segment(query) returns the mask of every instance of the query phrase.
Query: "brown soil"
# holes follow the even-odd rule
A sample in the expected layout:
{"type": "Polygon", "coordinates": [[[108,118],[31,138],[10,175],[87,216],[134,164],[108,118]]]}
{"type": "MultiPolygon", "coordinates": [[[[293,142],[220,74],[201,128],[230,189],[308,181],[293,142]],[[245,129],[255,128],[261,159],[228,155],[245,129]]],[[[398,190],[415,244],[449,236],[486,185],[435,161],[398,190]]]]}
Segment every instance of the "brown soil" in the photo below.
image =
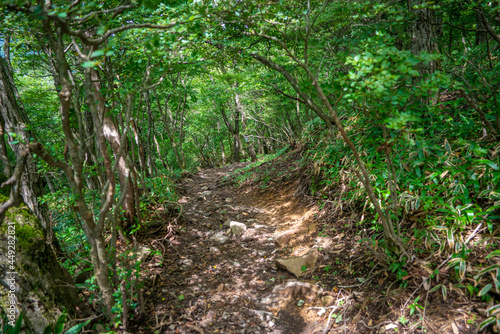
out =
{"type": "MultiPolygon", "coordinates": [[[[418,267],[407,268],[408,274],[402,281],[372,254],[361,240],[367,232],[355,223],[360,220],[361,213],[345,212],[334,217],[325,214],[329,206],[320,209],[313,199],[304,195],[300,167],[295,156],[263,165],[255,170],[256,179],[239,186],[223,178],[246,164],[236,164],[217,169],[204,170],[183,180],[178,189],[183,207],[182,217],[168,229],[161,229],[141,242],[149,247],[161,251],[162,256],[154,255],[143,263],[144,296],[146,303],[146,313],[131,322],[129,332],[138,333],[280,333],[284,334],[305,333],[474,333],[481,318],[478,314],[479,300],[471,300],[460,288],[450,288],[445,302],[439,291],[428,293],[422,286],[422,276],[430,275],[418,267]],[[303,255],[317,244],[326,246],[319,249],[319,257],[315,268],[310,268],[299,280],[318,285],[323,291],[311,298],[299,295],[291,298],[266,303],[274,287],[296,278],[286,272],[276,269],[275,258],[303,255]],[[240,237],[231,236],[227,243],[221,244],[209,238],[218,232],[226,232],[229,228],[223,225],[228,219],[247,224],[247,231],[240,237]],[[273,238],[278,234],[293,228],[301,230],[284,247],[278,247],[273,238]],[[429,304],[424,313],[418,306],[410,317],[410,306],[419,295],[419,305],[429,304]],[[325,241],[334,241],[330,246],[325,241]]],[[[440,275],[443,283],[450,273],[444,270],[440,275]]]]}

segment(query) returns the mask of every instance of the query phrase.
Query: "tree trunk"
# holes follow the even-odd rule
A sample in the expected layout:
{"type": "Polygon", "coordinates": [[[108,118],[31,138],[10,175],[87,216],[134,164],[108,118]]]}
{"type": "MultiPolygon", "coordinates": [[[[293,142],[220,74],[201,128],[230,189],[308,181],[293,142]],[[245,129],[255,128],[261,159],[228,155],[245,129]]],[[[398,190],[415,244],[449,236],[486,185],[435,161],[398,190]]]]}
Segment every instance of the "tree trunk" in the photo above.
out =
{"type": "Polygon", "coordinates": [[[135,195],[134,191],[135,187],[131,184],[130,171],[126,160],[127,152],[128,152],[127,148],[121,146],[127,144],[121,142],[120,134],[114,121],[108,113],[108,111],[105,105],[105,100],[100,91],[101,91],[100,77],[96,71],[92,69],[90,72],[90,80],[92,83],[92,91],[87,91],[87,94],[93,94],[94,100],[97,101],[97,108],[99,113],[99,117],[102,118],[103,133],[105,138],[110,144],[114,154],[115,158],[118,162],[117,167],[117,171],[121,189],[129,189],[127,190],[123,204],[125,225],[124,228],[127,229],[136,224],[139,219],[138,214],[136,210],[135,195]],[[128,182],[130,186],[126,186],[128,182]]]}
{"type": "MultiPolygon", "coordinates": [[[[429,53],[438,52],[438,46],[436,42],[438,35],[438,19],[437,21],[435,10],[430,8],[426,5],[427,1],[423,0],[412,0],[407,3],[410,6],[409,11],[413,13],[415,18],[411,24],[410,22],[409,32],[411,40],[411,45],[410,49],[413,54],[418,55],[424,52],[429,53]],[[421,6],[424,5],[423,8],[416,9],[415,6],[421,6]]],[[[428,63],[419,63],[419,72],[423,75],[432,73],[438,68],[438,61],[432,61],[428,63]]]]}
{"type": "MultiPolygon", "coordinates": [[[[11,138],[10,145],[17,157],[21,151],[25,149],[35,135],[32,131],[28,130],[27,127],[30,123],[19,97],[17,89],[14,83],[10,67],[6,60],[0,57],[0,112],[4,127],[6,133],[15,133],[17,137],[11,138]],[[13,144],[16,140],[18,144],[13,144]]],[[[44,194],[44,187],[42,177],[38,170],[37,165],[32,157],[28,155],[26,165],[26,173],[23,173],[21,181],[21,195],[24,201],[27,205],[41,222],[49,237],[47,241],[54,245],[57,244],[52,228],[49,210],[47,204],[38,202],[38,198],[44,194]]],[[[5,164],[5,172],[9,172],[10,164],[5,164]]],[[[4,152],[6,155],[6,146],[4,152]]]]}

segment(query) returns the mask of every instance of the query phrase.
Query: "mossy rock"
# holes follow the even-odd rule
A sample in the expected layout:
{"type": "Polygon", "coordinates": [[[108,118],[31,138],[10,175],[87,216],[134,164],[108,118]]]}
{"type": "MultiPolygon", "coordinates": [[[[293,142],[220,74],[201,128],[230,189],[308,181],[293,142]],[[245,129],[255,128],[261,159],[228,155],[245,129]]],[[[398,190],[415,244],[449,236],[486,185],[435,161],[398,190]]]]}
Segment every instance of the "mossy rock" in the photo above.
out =
{"type": "MultiPolygon", "coordinates": [[[[4,282],[13,275],[8,272],[18,272],[15,276],[17,303],[17,312],[23,310],[25,333],[42,333],[45,327],[50,324],[54,324],[61,313],[61,310],[66,309],[70,314],[74,314],[77,294],[70,275],[59,263],[47,240],[46,234],[39,220],[34,217],[28,208],[23,204],[19,207],[10,208],[0,229],[0,281],[4,282]],[[15,235],[15,263],[11,263],[8,252],[12,243],[11,235],[15,235]]],[[[8,287],[0,284],[0,307],[6,310],[10,303],[8,287]]],[[[0,203],[5,202],[8,198],[0,194],[0,203]]]]}

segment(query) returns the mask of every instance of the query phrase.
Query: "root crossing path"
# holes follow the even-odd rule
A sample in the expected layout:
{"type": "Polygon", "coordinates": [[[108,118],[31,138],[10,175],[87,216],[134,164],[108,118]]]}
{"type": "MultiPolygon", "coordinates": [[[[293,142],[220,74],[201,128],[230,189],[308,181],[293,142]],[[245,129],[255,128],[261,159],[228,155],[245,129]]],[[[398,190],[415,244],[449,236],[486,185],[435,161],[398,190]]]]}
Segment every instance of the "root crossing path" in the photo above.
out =
{"type": "Polygon", "coordinates": [[[237,168],[241,168],[245,164],[236,164],[217,169],[205,170],[183,180],[179,190],[182,197],[179,201],[183,206],[183,214],[176,227],[177,235],[166,242],[155,239],[150,243],[164,254],[160,262],[157,257],[146,262],[150,267],[146,284],[146,295],[149,327],[161,333],[323,333],[327,324],[327,317],[332,309],[346,307],[346,300],[339,305],[335,303],[342,298],[336,293],[330,293],[314,282],[300,279],[301,274],[313,269],[318,254],[316,242],[308,236],[315,230],[311,221],[316,209],[302,204],[291,197],[286,184],[280,189],[268,189],[260,187],[236,187],[224,178],[237,168]],[[292,272],[297,263],[285,263],[283,267],[275,262],[280,257],[299,261],[298,278],[292,272]],[[291,266],[291,271],[286,270],[287,265],[291,266]],[[300,261],[307,261],[302,266],[300,261]]]}

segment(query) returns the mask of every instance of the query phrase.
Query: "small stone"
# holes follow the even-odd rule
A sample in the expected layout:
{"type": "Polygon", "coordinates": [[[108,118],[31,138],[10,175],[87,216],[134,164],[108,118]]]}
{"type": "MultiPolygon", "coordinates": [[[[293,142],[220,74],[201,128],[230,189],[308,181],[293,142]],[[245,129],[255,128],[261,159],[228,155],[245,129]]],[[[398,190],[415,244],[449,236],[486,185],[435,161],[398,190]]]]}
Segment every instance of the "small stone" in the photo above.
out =
{"type": "Polygon", "coordinates": [[[178,203],[183,204],[189,203],[188,202],[189,198],[185,196],[182,197],[182,198],[178,200],[178,203]]]}
{"type": "Polygon", "coordinates": [[[335,298],[329,295],[325,295],[327,296],[323,296],[321,299],[322,304],[326,307],[331,305],[334,302],[335,298]]]}
{"type": "Polygon", "coordinates": [[[212,192],[207,190],[207,191],[202,192],[201,195],[202,196],[209,196],[213,193],[212,192]]]}
{"type": "Polygon", "coordinates": [[[315,266],[318,255],[317,254],[317,250],[313,249],[304,255],[299,257],[293,257],[285,259],[276,259],[275,262],[277,267],[287,271],[293,275],[297,278],[301,276],[308,270],[314,268],[315,266]],[[302,269],[306,268],[306,271],[302,269]]]}
{"type": "Polygon", "coordinates": [[[211,252],[209,253],[220,254],[220,250],[218,248],[214,247],[210,247],[209,251],[211,252]]]}
{"type": "Polygon", "coordinates": [[[175,324],[171,324],[169,327],[169,329],[173,331],[173,329],[174,331],[176,327],[175,324]]]}
{"type": "Polygon", "coordinates": [[[243,234],[244,233],[246,229],[246,225],[242,223],[234,221],[231,221],[230,224],[231,231],[233,235],[239,236],[243,234]]]}
{"type": "Polygon", "coordinates": [[[140,245],[136,250],[131,253],[133,259],[135,256],[135,261],[138,261],[143,262],[150,256],[152,251],[150,248],[140,245]]]}
{"type": "Polygon", "coordinates": [[[272,295],[268,296],[264,298],[259,302],[262,304],[268,304],[272,303],[273,299],[272,300],[272,295]]]}
{"type": "Polygon", "coordinates": [[[226,243],[229,239],[229,237],[225,235],[224,236],[224,232],[219,232],[215,234],[210,238],[210,239],[215,241],[221,244],[222,244],[226,243]]]}
{"type": "Polygon", "coordinates": [[[97,323],[96,328],[97,333],[105,333],[107,332],[104,327],[103,325],[99,324],[98,325],[97,323]]]}
{"type": "Polygon", "coordinates": [[[299,227],[301,228],[295,228],[291,230],[286,231],[279,234],[274,238],[275,242],[280,246],[283,246],[287,244],[294,235],[308,231],[307,230],[307,228],[303,227],[299,227]]]}
{"type": "Polygon", "coordinates": [[[233,201],[231,198],[226,198],[225,201],[229,203],[233,201]]]}
{"type": "Polygon", "coordinates": [[[317,295],[323,291],[321,288],[313,284],[307,282],[295,281],[291,281],[275,286],[273,289],[273,294],[279,295],[283,297],[296,298],[303,298],[314,299],[317,295]]]}

